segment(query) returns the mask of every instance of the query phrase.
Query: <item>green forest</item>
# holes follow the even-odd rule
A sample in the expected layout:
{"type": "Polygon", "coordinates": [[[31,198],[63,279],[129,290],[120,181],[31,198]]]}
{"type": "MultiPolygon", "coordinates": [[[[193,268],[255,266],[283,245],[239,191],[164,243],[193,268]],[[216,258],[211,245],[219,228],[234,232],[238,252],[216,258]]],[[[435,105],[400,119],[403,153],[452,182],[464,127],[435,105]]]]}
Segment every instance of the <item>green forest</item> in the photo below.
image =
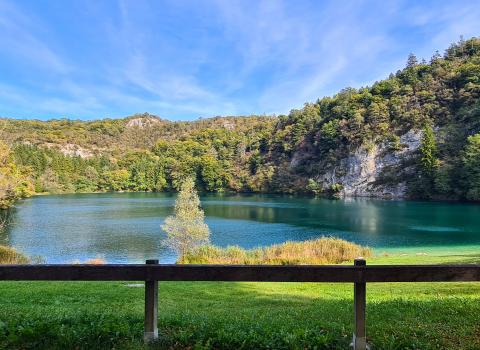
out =
{"type": "Polygon", "coordinates": [[[383,153],[402,152],[402,135],[413,130],[420,135],[419,145],[412,156],[402,158],[392,166],[383,167],[373,186],[404,182],[406,187],[405,197],[427,199],[480,200],[480,39],[474,38],[453,43],[442,56],[437,51],[428,62],[409,55],[405,68],[368,87],[344,89],[332,97],[325,97],[279,116],[239,116],[217,117],[187,122],[171,122],[147,113],[120,119],[85,121],[64,119],[44,121],[0,118],[0,207],[8,207],[16,199],[36,193],[55,193],[109,191],[177,191],[184,178],[193,177],[199,190],[214,192],[228,191],[237,192],[298,193],[334,196],[341,194],[345,182],[323,182],[322,175],[334,169],[336,175],[346,171],[343,161],[360,148],[368,150],[380,146],[383,153]]]}

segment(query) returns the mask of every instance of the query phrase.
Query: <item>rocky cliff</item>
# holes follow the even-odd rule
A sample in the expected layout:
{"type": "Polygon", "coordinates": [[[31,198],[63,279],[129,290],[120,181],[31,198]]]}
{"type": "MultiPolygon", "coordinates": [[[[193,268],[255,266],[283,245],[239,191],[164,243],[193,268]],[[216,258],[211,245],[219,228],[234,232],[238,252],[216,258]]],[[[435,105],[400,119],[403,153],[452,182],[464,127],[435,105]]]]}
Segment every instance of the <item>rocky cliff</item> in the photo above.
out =
{"type": "Polygon", "coordinates": [[[393,150],[385,144],[375,144],[369,147],[363,146],[357,149],[345,158],[340,160],[337,166],[324,173],[318,175],[315,179],[326,191],[332,187],[339,184],[341,189],[339,195],[345,197],[369,197],[392,198],[402,198],[406,197],[406,188],[405,179],[400,176],[395,177],[396,181],[382,181],[388,172],[394,171],[399,175],[402,173],[408,173],[408,169],[404,168],[408,161],[413,158],[420,145],[421,135],[419,131],[411,130],[400,137],[400,146],[397,150],[393,150]]]}

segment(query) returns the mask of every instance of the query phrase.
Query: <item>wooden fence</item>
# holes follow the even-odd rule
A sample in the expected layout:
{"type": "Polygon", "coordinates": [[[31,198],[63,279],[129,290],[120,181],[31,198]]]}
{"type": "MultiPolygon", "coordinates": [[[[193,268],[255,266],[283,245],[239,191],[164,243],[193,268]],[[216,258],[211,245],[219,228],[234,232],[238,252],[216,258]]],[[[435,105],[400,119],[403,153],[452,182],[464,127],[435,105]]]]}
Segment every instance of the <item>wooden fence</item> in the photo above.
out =
{"type": "Polygon", "coordinates": [[[366,308],[366,283],[391,282],[467,282],[480,281],[480,265],[375,265],[367,266],[364,259],[356,259],[353,266],[341,265],[324,265],[320,266],[302,265],[291,266],[253,265],[164,265],[158,264],[158,260],[147,260],[145,264],[70,265],[0,265],[0,280],[59,281],[145,281],[145,319],[144,338],[147,343],[158,337],[157,319],[158,303],[158,281],[242,281],[265,282],[343,282],[354,283],[354,323],[353,346],[355,350],[367,349],[365,320],[366,308]]]}

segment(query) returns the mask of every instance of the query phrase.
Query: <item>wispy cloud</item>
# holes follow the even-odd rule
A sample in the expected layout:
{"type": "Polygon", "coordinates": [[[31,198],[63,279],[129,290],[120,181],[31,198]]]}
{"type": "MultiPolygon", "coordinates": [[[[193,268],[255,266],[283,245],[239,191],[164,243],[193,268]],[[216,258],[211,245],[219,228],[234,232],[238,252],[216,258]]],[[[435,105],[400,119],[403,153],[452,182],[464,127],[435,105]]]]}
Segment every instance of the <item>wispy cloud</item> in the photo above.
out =
{"type": "Polygon", "coordinates": [[[442,50],[461,35],[468,37],[480,34],[480,3],[466,0],[453,3],[445,1],[412,2],[404,0],[393,0],[386,3],[378,0],[344,1],[229,0],[177,1],[169,0],[155,1],[151,0],[67,3],[47,1],[41,3],[0,0],[0,115],[20,117],[49,117],[70,116],[86,118],[118,116],[147,111],[172,119],[189,119],[202,116],[261,113],[285,113],[317,98],[332,94],[349,85],[360,87],[382,78],[403,66],[409,51],[428,58],[435,49],[442,50]]]}
{"type": "MultiPolygon", "coordinates": [[[[284,113],[290,108],[301,106],[304,102],[313,100],[332,90],[332,81],[346,71],[351,71],[352,67],[374,59],[388,46],[388,39],[385,33],[372,32],[369,25],[373,21],[369,16],[365,16],[361,10],[363,4],[356,2],[332,3],[322,3],[322,11],[317,11],[315,3],[303,2],[293,4],[286,2],[273,1],[254,3],[249,3],[250,11],[242,11],[241,7],[245,2],[218,2],[220,12],[223,16],[228,35],[237,38],[236,47],[243,57],[243,64],[240,77],[242,81],[249,81],[247,77],[263,67],[274,66],[275,70],[271,72],[269,84],[261,91],[256,107],[262,111],[284,113]]],[[[255,87],[246,85],[241,87],[253,89],[255,87]]],[[[256,80],[250,80],[251,85],[257,84],[256,80]]],[[[347,78],[342,84],[351,83],[347,78]]]]}
{"type": "Polygon", "coordinates": [[[0,1],[0,51],[4,55],[9,56],[14,60],[20,60],[27,61],[28,63],[49,71],[59,73],[67,73],[71,67],[47,44],[36,35],[43,32],[45,28],[37,19],[20,11],[11,2],[0,1]]]}

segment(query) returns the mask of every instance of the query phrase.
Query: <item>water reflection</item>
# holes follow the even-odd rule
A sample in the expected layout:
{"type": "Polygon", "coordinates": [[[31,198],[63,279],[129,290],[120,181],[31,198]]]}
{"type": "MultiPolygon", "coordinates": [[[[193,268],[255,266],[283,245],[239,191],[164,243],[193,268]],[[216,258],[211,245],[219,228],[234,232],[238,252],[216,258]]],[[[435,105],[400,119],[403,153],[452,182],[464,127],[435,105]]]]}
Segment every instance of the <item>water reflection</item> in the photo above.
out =
{"type": "MultiPolygon", "coordinates": [[[[480,206],[463,204],[387,201],[358,199],[350,200],[332,200],[286,196],[258,195],[208,195],[201,198],[208,222],[212,232],[212,242],[222,246],[236,244],[247,248],[292,240],[303,240],[324,235],[330,235],[384,249],[404,247],[439,247],[480,244],[480,206]]],[[[174,262],[174,254],[161,246],[161,239],[165,236],[159,227],[166,216],[172,212],[175,197],[169,194],[126,193],[122,194],[90,194],[36,197],[21,201],[10,213],[13,223],[0,234],[0,241],[13,246],[31,255],[41,255],[49,262],[67,262],[101,257],[110,262],[141,262],[148,258],[160,257],[161,262],[174,262]]]]}
{"type": "Polygon", "coordinates": [[[6,210],[0,210],[0,245],[9,245],[10,236],[11,236],[10,230],[11,230],[12,223],[16,221],[17,211],[18,210],[14,207],[6,210]]]}

